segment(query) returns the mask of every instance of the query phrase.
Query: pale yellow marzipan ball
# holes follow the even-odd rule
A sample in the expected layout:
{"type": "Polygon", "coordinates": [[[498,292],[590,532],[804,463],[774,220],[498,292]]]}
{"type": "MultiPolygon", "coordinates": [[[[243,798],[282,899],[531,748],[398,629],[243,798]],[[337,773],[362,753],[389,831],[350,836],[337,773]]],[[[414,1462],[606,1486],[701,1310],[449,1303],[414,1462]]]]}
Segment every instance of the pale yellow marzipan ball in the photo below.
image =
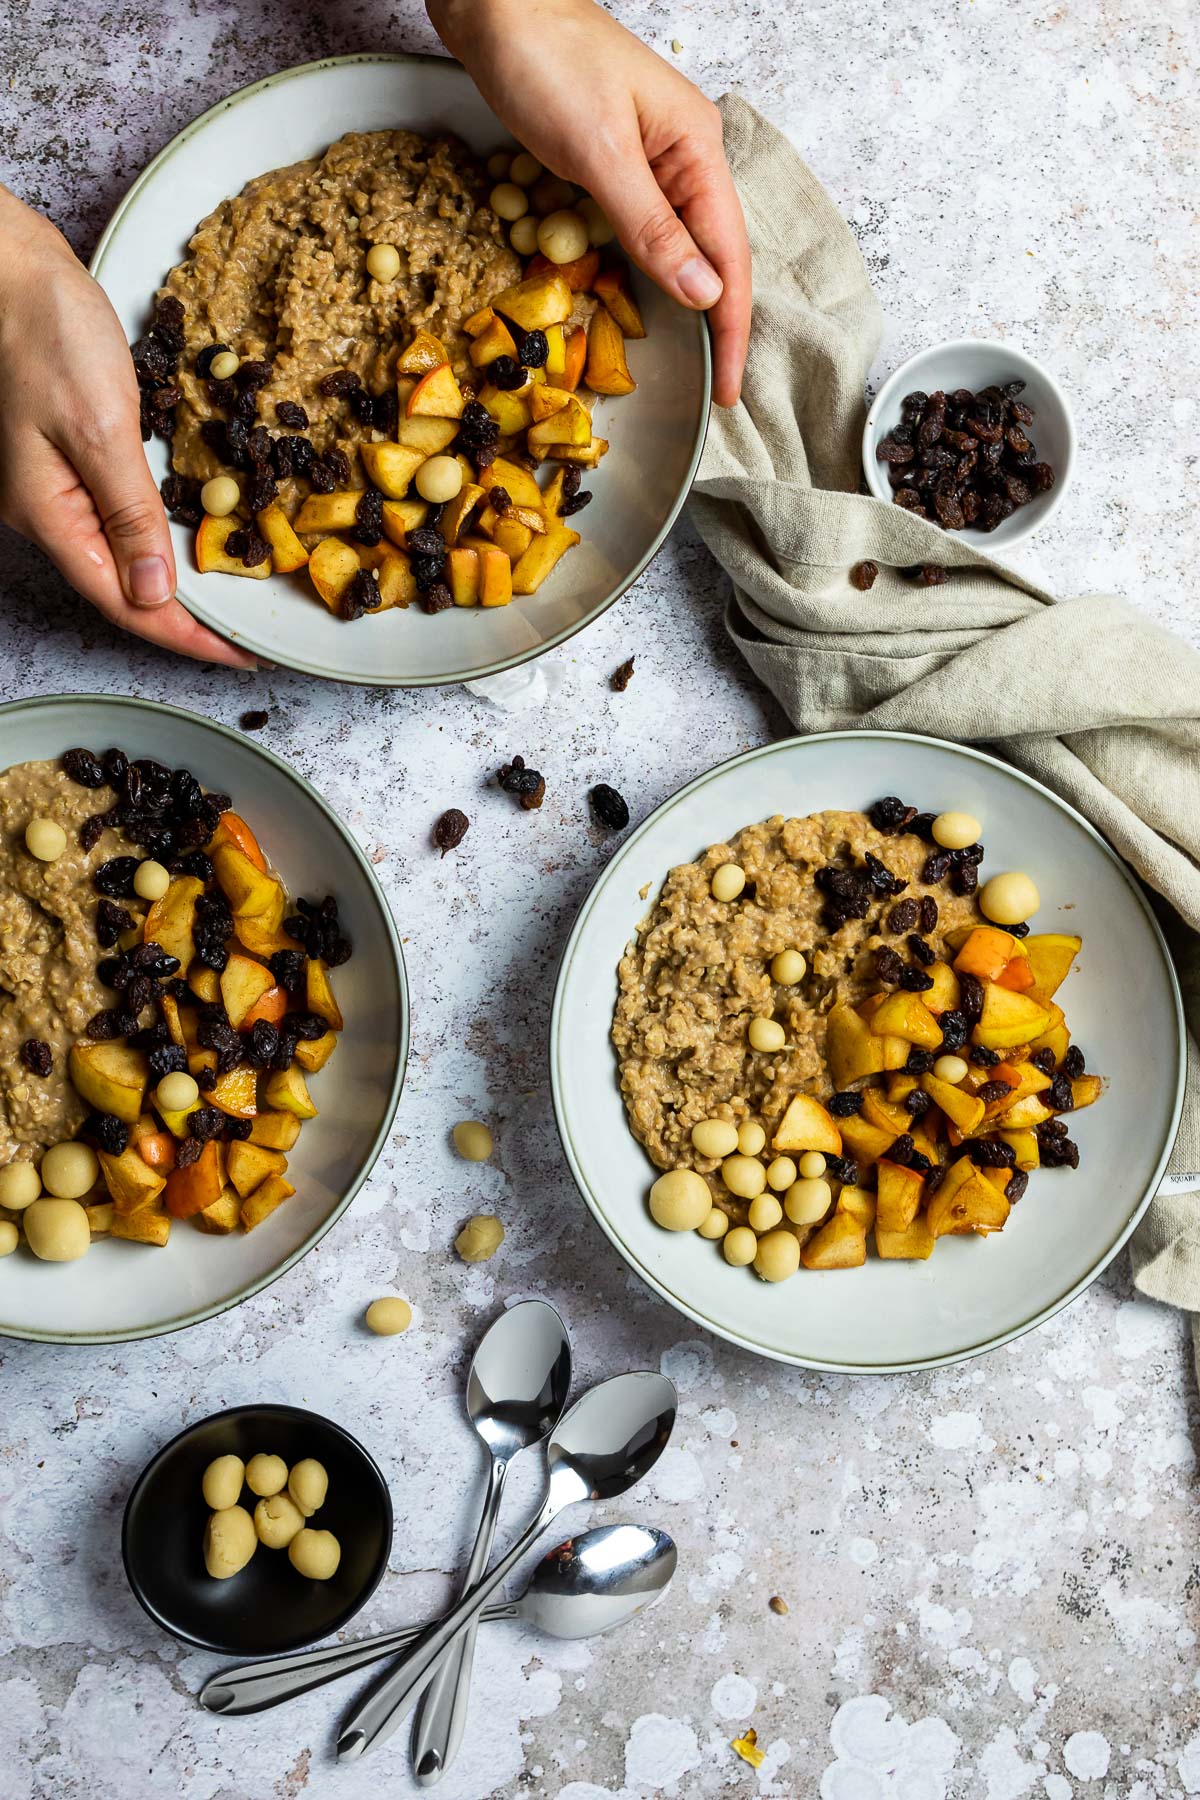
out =
{"type": "Polygon", "coordinates": [[[530,187],[543,172],[543,165],[529,153],[522,151],[513,158],[509,173],[512,181],[523,187],[530,187]]]}
{"type": "Polygon", "coordinates": [[[785,1280],[796,1274],[800,1265],[800,1245],[794,1234],[786,1230],[773,1230],[759,1240],[754,1261],[755,1272],[762,1280],[773,1283],[785,1280]]]}
{"type": "Polygon", "coordinates": [[[690,1134],[693,1145],[701,1155],[712,1158],[722,1158],[734,1152],[738,1147],[738,1130],[732,1121],[717,1119],[700,1120],[693,1126],[690,1134]]]}
{"type": "Polygon", "coordinates": [[[253,1517],[256,1534],[260,1542],[270,1549],[286,1548],[304,1527],[304,1515],[286,1491],[260,1499],[256,1504],[253,1517]]]}
{"type": "Polygon", "coordinates": [[[10,1210],[23,1210],[42,1195],[42,1182],[36,1166],[28,1160],[11,1161],[0,1169],[0,1206],[10,1210]]]}
{"type": "Polygon", "coordinates": [[[293,1501],[306,1518],[316,1512],[324,1502],[328,1491],[328,1475],[323,1465],[314,1458],[304,1458],[292,1467],[287,1479],[287,1491],[293,1501]]]}
{"type": "Polygon", "coordinates": [[[773,1159],[767,1166],[767,1184],[773,1191],[782,1192],[791,1186],[797,1178],[797,1165],[791,1157],[782,1155],[773,1159]]]}
{"type": "Polygon", "coordinates": [[[200,1094],[196,1080],[185,1071],[172,1071],[161,1079],[155,1091],[155,1097],[159,1106],[167,1111],[182,1112],[193,1106],[200,1094]]]}
{"type": "Polygon", "coordinates": [[[948,1054],[937,1058],[933,1066],[932,1073],[938,1079],[953,1086],[965,1080],[970,1068],[966,1061],[958,1055],[948,1054]]]}
{"type": "Polygon", "coordinates": [[[570,263],[585,255],[589,247],[587,227],[581,215],[574,211],[565,209],[550,213],[538,227],[538,248],[549,261],[557,265],[570,263]]]}
{"type": "Polygon", "coordinates": [[[457,1152],[466,1160],[479,1162],[491,1157],[494,1146],[492,1134],[487,1126],[477,1121],[461,1121],[453,1127],[452,1136],[457,1152]]]}
{"type": "Polygon", "coordinates": [[[252,1516],[239,1504],[211,1513],[205,1532],[203,1546],[205,1565],[209,1576],[218,1579],[228,1579],[244,1568],[254,1554],[258,1541],[252,1516]]]}
{"type": "Polygon", "coordinates": [[[468,1220],[454,1241],[455,1251],[464,1262],[478,1262],[490,1259],[498,1249],[504,1238],[504,1227],[495,1215],[477,1214],[468,1220]]]}
{"type": "Polygon", "coordinates": [[[764,1166],[757,1158],[740,1154],[734,1154],[723,1161],[721,1172],[722,1179],[727,1189],[738,1197],[750,1200],[762,1193],[766,1186],[766,1172],[764,1166]]]}
{"type": "Polygon", "coordinates": [[[461,490],[463,478],[462,468],[455,456],[438,454],[429,457],[417,469],[415,482],[419,495],[431,504],[442,504],[455,498],[461,490]]]}
{"type": "Polygon", "coordinates": [[[294,1568],[303,1576],[317,1580],[325,1580],[334,1576],[340,1561],[340,1545],[332,1532],[304,1527],[288,1544],[288,1556],[294,1568]]]}
{"type": "Polygon", "coordinates": [[[778,953],[772,960],[770,970],[773,980],[782,985],[794,985],[803,978],[807,970],[806,960],[801,953],[792,948],[778,953]]]}
{"type": "Polygon", "coordinates": [[[774,1019],[754,1018],[748,1028],[748,1042],[754,1050],[765,1053],[774,1053],[783,1048],[786,1040],[786,1033],[784,1027],[774,1019]]]}
{"type": "Polygon", "coordinates": [[[219,353],[211,359],[209,366],[209,372],[212,377],[219,380],[231,379],[240,365],[240,358],[231,349],[219,353]]]}
{"type": "Polygon", "coordinates": [[[16,1249],[19,1241],[19,1233],[15,1223],[7,1221],[0,1221],[0,1258],[9,1255],[16,1249]]]}
{"type": "Polygon", "coordinates": [[[703,1177],[692,1169],[678,1168],[659,1176],[650,1190],[649,1207],[653,1218],[664,1230],[687,1231],[697,1229],[707,1217],[712,1207],[711,1191],[703,1177]]]}
{"type": "Polygon", "coordinates": [[[165,895],[170,885],[171,878],[166,866],[152,858],[143,861],[138,865],[133,878],[134,893],[139,897],[152,903],[165,895]]]}
{"type": "Polygon", "coordinates": [[[511,169],[512,153],[505,151],[495,153],[488,158],[486,165],[487,172],[493,181],[500,181],[507,177],[511,169]]]}
{"type": "Polygon", "coordinates": [[[376,1335],[389,1336],[401,1334],[409,1328],[412,1320],[412,1309],[409,1303],[400,1297],[390,1296],[380,1298],[372,1302],[366,1310],[365,1321],[369,1329],[376,1335]]]}
{"type": "Polygon", "coordinates": [[[51,819],[39,816],[31,819],[26,827],[24,839],[27,850],[36,860],[52,863],[62,855],[66,847],[66,835],[61,825],[51,819]]]}
{"type": "Polygon", "coordinates": [[[489,199],[489,203],[494,213],[502,220],[512,223],[526,214],[529,204],[528,197],[521,188],[510,181],[499,183],[492,189],[489,199]]]}
{"type": "Polygon", "coordinates": [[[275,1494],[284,1488],[288,1479],[288,1466],[281,1457],[268,1453],[259,1453],[252,1457],[246,1466],[245,1475],[246,1483],[257,1497],[266,1497],[275,1494]]]}
{"type": "Polygon", "coordinates": [[[365,259],[367,272],[375,280],[385,284],[393,282],[400,272],[401,262],[399,253],[395,245],[388,243],[379,243],[371,247],[365,259]]]}
{"type": "Polygon", "coordinates": [[[760,1234],[771,1230],[782,1222],[783,1208],[773,1194],[764,1193],[751,1201],[748,1211],[748,1223],[751,1229],[760,1234]]]}
{"type": "Polygon", "coordinates": [[[746,882],[745,873],[741,866],[735,863],[726,863],[719,866],[713,873],[710,884],[710,889],[714,898],[721,902],[733,901],[744,889],[746,882]]]}
{"type": "Polygon", "coordinates": [[[523,256],[531,256],[536,252],[538,245],[538,220],[529,213],[516,220],[511,226],[509,234],[510,245],[517,254],[523,256]]]}
{"type": "Polygon", "coordinates": [[[239,1456],[229,1453],[214,1459],[207,1467],[202,1478],[202,1492],[205,1503],[215,1512],[226,1510],[238,1503],[245,1477],[245,1464],[239,1456]]]}
{"type": "Polygon", "coordinates": [[[933,839],[939,846],[949,849],[965,848],[977,842],[982,829],[980,822],[967,812],[949,811],[940,814],[934,819],[930,828],[933,839]]]}
{"type": "Polygon", "coordinates": [[[787,1192],[784,1199],[784,1209],[789,1220],[795,1224],[813,1224],[824,1217],[832,1200],[832,1191],[825,1179],[799,1179],[787,1192]]]}
{"type": "Polygon", "coordinates": [[[992,876],[979,892],[979,906],[984,916],[996,925],[1007,926],[1024,922],[1040,907],[1040,896],[1031,878],[1023,872],[1011,871],[992,876]]]}
{"type": "Polygon", "coordinates": [[[211,478],[202,485],[200,496],[201,505],[206,514],[215,517],[225,517],[233,513],[241,500],[239,483],[229,475],[219,475],[211,478]]]}
{"type": "Polygon", "coordinates": [[[824,1176],[826,1169],[826,1158],[821,1152],[809,1151],[803,1154],[798,1165],[798,1172],[801,1177],[808,1179],[814,1179],[824,1176]]]}
{"type": "Polygon", "coordinates": [[[99,1179],[100,1167],[96,1153],[86,1144],[76,1141],[69,1141],[50,1147],[43,1156],[40,1169],[42,1184],[50,1195],[63,1200],[77,1200],[89,1192],[99,1179]]]}
{"type": "Polygon", "coordinates": [[[534,212],[543,217],[561,210],[573,209],[575,205],[576,191],[571,183],[557,176],[547,173],[538,178],[530,191],[530,199],[534,212]]]}
{"type": "Polygon", "coordinates": [[[722,1252],[727,1262],[736,1267],[744,1267],[752,1263],[757,1253],[758,1240],[754,1232],[747,1226],[733,1228],[726,1233],[721,1241],[722,1252]]]}
{"type": "Polygon", "coordinates": [[[615,234],[611,224],[599,203],[590,197],[586,197],[577,202],[577,208],[587,225],[590,244],[595,247],[601,247],[611,242],[615,234]]]}
{"type": "Polygon", "coordinates": [[[698,1234],[703,1238],[713,1241],[723,1239],[729,1228],[729,1221],[727,1215],[714,1205],[708,1216],[697,1228],[698,1234]]]}
{"type": "Polygon", "coordinates": [[[745,1120],[738,1129],[737,1148],[743,1155],[756,1156],[763,1150],[766,1142],[766,1133],[761,1124],[753,1120],[745,1120]]]}

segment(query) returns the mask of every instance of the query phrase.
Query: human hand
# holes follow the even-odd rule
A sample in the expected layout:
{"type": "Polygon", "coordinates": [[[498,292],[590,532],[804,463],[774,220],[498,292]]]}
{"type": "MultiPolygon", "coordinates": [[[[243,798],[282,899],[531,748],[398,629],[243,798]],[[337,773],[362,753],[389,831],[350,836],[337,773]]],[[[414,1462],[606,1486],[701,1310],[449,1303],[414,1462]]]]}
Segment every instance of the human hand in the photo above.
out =
{"type": "Polygon", "coordinates": [[[518,140],[551,171],[584,187],[602,206],[626,251],[653,280],[685,305],[710,312],[714,346],[714,397],[719,405],[732,406],[738,399],[749,333],[751,305],[750,255],[740,202],[724,155],[719,112],[692,84],[590,0],[426,0],[431,21],[448,49],[465,65],[493,110],[518,140]]]}
{"type": "Polygon", "coordinates": [[[109,301],[53,226],[0,187],[0,519],[40,546],[67,580],[109,620],[144,639],[188,656],[242,668],[257,667],[255,659],[198,624],[174,597],[176,572],[166,517],[145,457],[140,435],[138,388],[124,334],[109,301]]]}

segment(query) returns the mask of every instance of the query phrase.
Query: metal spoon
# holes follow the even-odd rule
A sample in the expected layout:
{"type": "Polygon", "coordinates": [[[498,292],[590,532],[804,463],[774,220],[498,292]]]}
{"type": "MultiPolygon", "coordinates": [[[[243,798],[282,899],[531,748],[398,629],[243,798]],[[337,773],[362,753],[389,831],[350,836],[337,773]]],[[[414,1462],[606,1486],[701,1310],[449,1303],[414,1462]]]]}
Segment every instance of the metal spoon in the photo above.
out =
{"type": "MultiPolygon", "coordinates": [[[[678,1550],[665,1532],[635,1524],[601,1526],[558,1545],[537,1565],[523,1594],[517,1600],[488,1605],[479,1617],[486,1621],[520,1619],[559,1639],[582,1639],[615,1629],[662,1596],[674,1575],[678,1550]]],[[[414,1626],[350,1644],[336,1644],[230,1668],[211,1677],[200,1691],[200,1701],[208,1710],[232,1717],[266,1710],[391,1655],[414,1641],[426,1627],[414,1626]]]]}
{"type": "MultiPolygon", "coordinates": [[[[489,1479],[477,1533],[462,1585],[463,1592],[483,1576],[491,1556],[506,1475],[511,1461],[524,1450],[540,1443],[560,1419],[569,1394],[572,1356],[565,1325],[553,1306],[535,1299],[514,1306],[497,1317],[477,1348],[469,1374],[466,1399],[468,1416],[490,1452],[489,1479]]],[[[419,1782],[424,1786],[436,1783],[456,1756],[465,1725],[474,1647],[474,1626],[470,1627],[446,1650],[423,1697],[414,1733],[413,1761],[419,1782]]]]}
{"type": "Polygon", "coordinates": [[[393,1670],[376,1683],[346,1717],[338,1741],[338,1760],[354,1760],[391,1735],[425,1685],[439,1656],[482,1609],[487,1600],[554,1517],[566,1507],[580,1501],[609,1499],[628,1490],[649,1471],[667,1444],[675,1419],[675,1387],[663,1376],[645,1371],[617,1376],[588,1391],[562,1419],[548,1445],[549,1481],[544,1503],[527,1529],[487,1575],[474,1584],[442,1619],[429,1626],[393,1670]]]}

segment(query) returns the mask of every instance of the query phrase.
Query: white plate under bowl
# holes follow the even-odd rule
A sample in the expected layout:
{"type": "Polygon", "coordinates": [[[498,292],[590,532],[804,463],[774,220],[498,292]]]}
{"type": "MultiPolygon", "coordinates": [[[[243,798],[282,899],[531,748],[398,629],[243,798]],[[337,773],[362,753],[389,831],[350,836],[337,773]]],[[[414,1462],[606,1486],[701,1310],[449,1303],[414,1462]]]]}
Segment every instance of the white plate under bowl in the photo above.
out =
{"type": "Polygon", "coordinates": [[[816,1368],[879,1373],[954,1362],[1005,1342],[1049,1317],[1085,1288],[1125,1243],[1161,1178],[1177,1126],[1182,1098],[1183,1030],[1178,988],[1161,934],[1135,881],[1097,833],[1069,807],[1030,779],[980,752],[904,734],[851,732],[787,740],[740,756],[692,782],[650,816],[615,855],[583,906],[563,955],[551,1023],[551,1079],[558,1126],[573,1173],[592,1215],[632,1268],[681,1314],[734,1343],[778,1360],[816,1368]],[[1084,949],[1059,998],[1090,1069],[1109,1078],[1102,1100],[1070,1120],[1081,1154],[1080,1170],[1036,1173],[1002,1233],[990,1239],[945,1238],[926,1262],[884,1262],[871,1255],[860,1270],[800,1273],[786,1284],[768,1285],[724,1262],[719,1247],[692,1234],[664,1233],[650,1218],[645,1197],[656,1172],[627,1128],[610,1037],[618,959],[656,899],[667,871],[762,818],[865,807],[888,792],[929,811],[964,809],[983,821],[987,872],[1019,867],[1033,874],[1043,899],[1033,930],[1080,933],[1084,949]],[[1121,1005],[1133,970],[1137,1006],[1121,1005]]]}
{"type": "Polygon", "coordinates": [[[173,707],[129,699],[79,695],[37,698],[0,706],[0,770],[28,761],[56,758],[76,744],[101,752],[111,746],[189,769],[210,790],[227,792],[257,834],[292,897],[334,894],[355,954],[334,976],[346,1023],[335,1057],[311,1082],[319,1116],[305,1126],[288,1166],[297,1193],[252,1232],[213,1237],[179,1223],[162,1249],[100,1239],[79,1262],[44,1264],[23,1249],[0,1261],[0,1336],[68,1343],[122,1341],[170,1332],[230,1308],[268,1285],[309,1251],[349,1205],[382,1149],[399,1099],[408,1051],[408,993],[402,953],[395,925],[369,862],[320,794],[282,761],[242,734],[173,707]]]}
{"type": "MultiPolygon", "coordinates": [[[[588,485],[595,496],[580,524],[582,540],[537,592],[498,609],[457,609],[430,617],[414,606],[348,625],[333,616],[301,575],[257,582],[195,569],[193,531],[172,524],[180,598],[192,613],[217,631],[277,664],[319,677],[373,685],[420,686],[460,682],[519,664],[568,639],[613,603],[643,571],[665,538],[691,486],[707,425],[711,384],[708,333],[702,316],[681,307],[635,271],[634,280],[648,335],[629,349],[636,393],[596,403],[595,422],[611,448],[588,485]]],[[[511,141],[460,65],[442,57],[366,55],[330,59],[278,73],[231,96],[193,122],[154,159],[124,198],[101,238],[90,268],[110,298],[131,341],[147,328],[153,296],[168,271],[184,257],[191,231],[217,204],[266,170],[317,154],[347,131],[405,127],[426,133],[452,131],[484,155],[511,141]]],[[[145,448],[156,482],[168,472],[168,448],[155,437],[145,448]]]]}
{"type": "Polygon", "coordinates": [[[901,420],[901,401],[910,391],[949,393],[962,387],[972,391],[1021,379],[1027,384],[1020,398],[1034,411],[1034,420],[1027,429],[1040,459],[1055,469],[1056,485],[1017,509],[990,533],[969,527],[950,535],[980,549],[998,553],[1028,539],[1047,522],[1064,498],[1074,471],[1076,441],[1071,411],[1064,392],[1050,372],[1025,353],[1004,342],[964,339],[944,343],[910,357],[885,382],[870,408],[864,428],[862,449],[865,478],[874,497],[894,504],[886,466],[876,456],[876,444],[901,420]]]}

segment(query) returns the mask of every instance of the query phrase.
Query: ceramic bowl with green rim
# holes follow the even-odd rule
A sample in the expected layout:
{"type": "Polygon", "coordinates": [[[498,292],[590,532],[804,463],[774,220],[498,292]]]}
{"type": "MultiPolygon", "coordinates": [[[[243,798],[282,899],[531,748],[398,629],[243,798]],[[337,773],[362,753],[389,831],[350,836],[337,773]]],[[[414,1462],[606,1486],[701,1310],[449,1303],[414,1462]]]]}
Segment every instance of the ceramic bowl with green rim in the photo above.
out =
{"type": "MultiPolygon", "coordinates": [[[[229,793],[293,898],[334,894],[354,955],[334,972],[334,987],[345,1021],[335,1054],[309,1085],[319,1116],[306,1122],[288,1160],[288,1177],[297,1191],[252,1231],[210,1236],[181,1220],[162,1249],[108,1238],[95,1240],[84,1257],[69,1263],[41,1262],[23,1246],[0,1261],[0,1336],[68,1343],[121,1341],[166,1333],[218,1314],[261,1290],[305,1255],[345,1211],[383,1148],[401,1093],[409,1040],[407,980],[396,927],[373,870],[351,834],[313,787],[280,759],[241,733],[174,707],[115,697],[68,695],[23,700],[0,707],[0,771],[25,762],[56,759],[76,745],[101,753],[111,746],[191,771],[207,790],[229,793]]],[[[111,802],[109,789],[99,789],[96,810],[111,802]]]]}
{"type": "MultiPolygon", "coordinates": [[[[431,618],[415,606],[347,624],[330,614],[303,574],[258,581],[196,570],[192,530],[172,524],[180,600],[212,628],[272,662],[319,677],[373,685],[421,686],[457,683],[512,668],[566,641],[614,602],[642,573],[665,539],[686,497],[700,457],[709,411],[711,368],[706,323],[635,273],[634,282],[648,335],[629,346],[636,393],[595,403],[595,429],[611,446],[588,486],[595,497],[579,521],[581,540],[535,593],[498,608],[455,608],[431,618]]],[[[201,219],[257,175],[318,154],[348,131],[403,127],[425,134],[453,132],[483,156],[512,142],[461,66],[442,57],[363,55],[334,58],[284,71],[232,95],[185,128],[138,177],[105,230],[91,264],[131,341],[146,329],[155,290],[186,252],[189,237],[201,219]]],[[[155,438],[145,448],[156,481],[169,472],[167,447],[155,438]]]]}
{"type": "Polygon", "coordinates": [[[597,1223],[636,1273],[682,1315],[726,1339],[770,1358],[814,1368],[881,1373],[951,1363],[1004,1343],[1052,1316],[1088,1286],[1129,1238],[1162,1177],[1180,1118],[1184,1065],[1182,1012],[1177,983],[1160,930],[1135,879],[1086,820],[1038,783],[979,751],[904,734],[851,732],[792,739],[744,754],[696,779],[658,809],[621,846],[586,900],[563,953],[551,1022],[551,1080],[557,1123],[574,1178],[597,1223]],[[772,1286],[725,1262],[719,1246],[692,1233],[665,1232],[650,1217],[646,1197],[657,1172],[627,1127],[610,1036],[620,956],[653,906],[666,873],[747,826],[778,814],[797,817],[828,810],[862,810],[887,793],[929,812],[963,811],[982,821],[983,875],[1025,869],[1041,891],[1033,931],[1079,934],[1083,948],[1057,997],[1089,1069],[1106,1077],[1100,1101],[1069,1121],[1081,1158],[1079,1170],[1037,1170],[1002,1232],[987,1237],[943,1237],[928,1261],[880,1261],[871,1249],[865,1267],[807,1272],[772,1286]]]}

